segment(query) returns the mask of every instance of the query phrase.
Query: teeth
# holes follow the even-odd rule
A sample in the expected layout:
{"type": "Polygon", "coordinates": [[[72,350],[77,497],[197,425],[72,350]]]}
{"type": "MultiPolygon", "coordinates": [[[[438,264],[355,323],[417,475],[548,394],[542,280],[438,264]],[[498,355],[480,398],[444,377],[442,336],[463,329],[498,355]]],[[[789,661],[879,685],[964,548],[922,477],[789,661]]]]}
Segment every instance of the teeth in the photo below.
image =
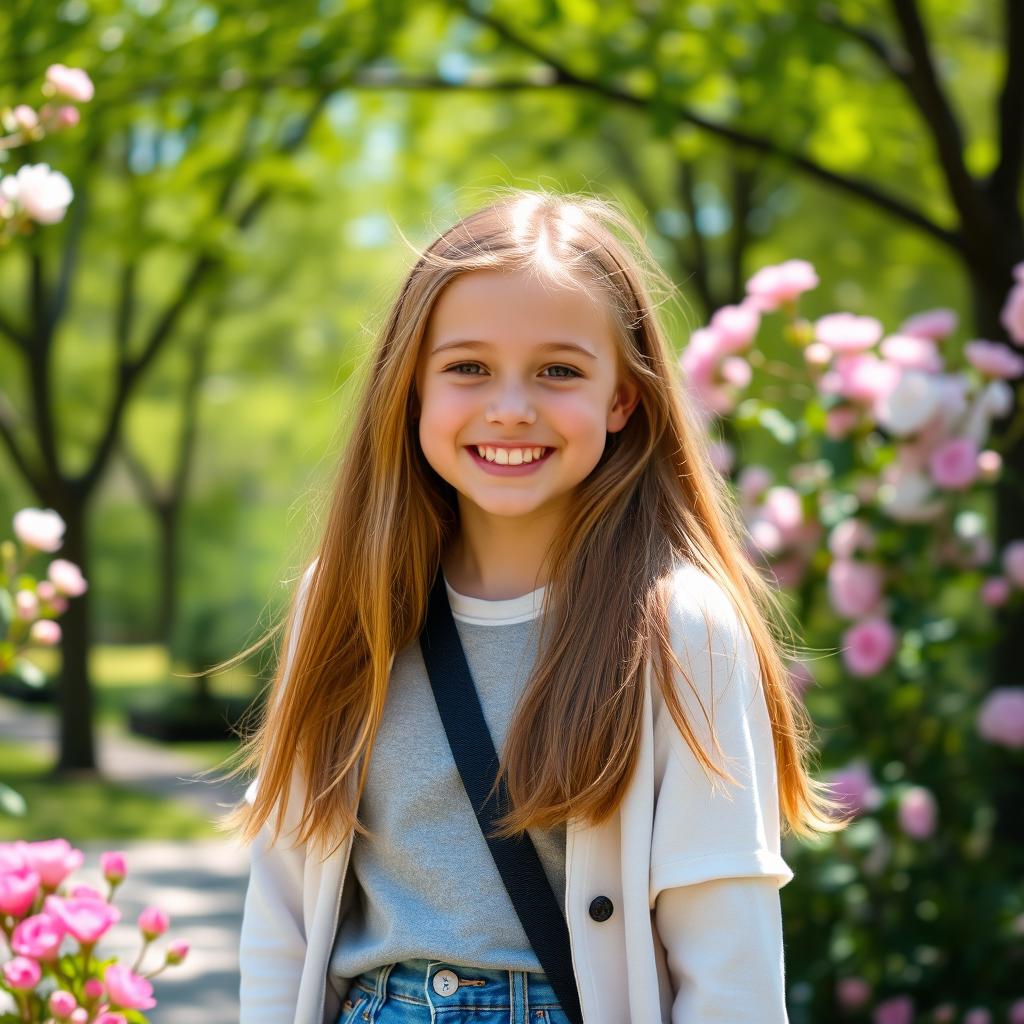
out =
{"type": "Polygon", "coordinates": [[[516,448],[508,449],[477,445],[477,451],[480,457],[500,465],[518,465],[531,462],[540,459],[546,450],[543,446],[528,448],[516,448]]]}

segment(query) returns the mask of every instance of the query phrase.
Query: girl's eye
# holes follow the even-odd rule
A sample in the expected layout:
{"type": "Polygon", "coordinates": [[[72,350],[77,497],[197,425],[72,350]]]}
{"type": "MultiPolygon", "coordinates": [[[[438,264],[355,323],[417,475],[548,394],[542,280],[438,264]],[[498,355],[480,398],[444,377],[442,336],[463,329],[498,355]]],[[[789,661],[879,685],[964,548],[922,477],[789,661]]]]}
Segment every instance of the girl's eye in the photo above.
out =
{"type": "MultiPolygon", "coordinates": [[[[583,375],[573,368],[562,364],[557,364],[546,368],[548,370],[564,370],[569,372],[564,375],[560,374],[556,374],[548,379],[566,380],[583,375]]],[[[445,372],[458,371],[465,367],[482,368],[480,364],[468,362],[453,365],[445,372]]],[[[464,375],[475,376],[480,375],[475,373],[459,373],[456,375],[464,375]]]]}

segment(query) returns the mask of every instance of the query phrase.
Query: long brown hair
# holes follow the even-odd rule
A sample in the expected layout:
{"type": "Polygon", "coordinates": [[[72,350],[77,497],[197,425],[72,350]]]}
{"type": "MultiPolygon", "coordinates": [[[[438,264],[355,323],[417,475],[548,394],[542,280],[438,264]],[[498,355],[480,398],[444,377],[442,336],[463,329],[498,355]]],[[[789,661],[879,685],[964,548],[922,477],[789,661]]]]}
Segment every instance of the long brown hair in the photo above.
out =
{"type": "Polygon", "coordinates": [[[625,794],[639,750],[645,660],[649,657],[668,710],[703,768],[732,780],[700,746],[676,694],[673,672],[684,672],[673,654],[668,621],[669,580],[681,558],[706,571],[725,591],[748,628],[756,652],[773,733],[783,825],[804,836],[841,829],[838,805],[809,771],[811,722],[790,684],[786,661],[794,653],[780,598],[744,553],[745,528],[727,484],[710,460],[708,438],[693,411],[657,312],[656,289],[670,284],[631,221],[614,203],[596,197],[511,189],[448,229],[420,253],[391,307],[372,352],[317,549],[306,566],[300,616],[294,599],[285,630],[291,658],[280,661],[269,696],[231,774],[259,772],[254,803],[238,805],[221,823],[249,842],[272,816],[276,841],[297,770],[303,802],[296,841],[336,849],[350,830],[368,834],[356,815],[396,652],[417,638],[425,617],[427,597],[444,552],[459,530],[457,494],[429,465],[420,448],[414,419],[416,362],[429,316],[442,290],[457,276],[476,270],[528,270],[605,296],[617,318],[621,369],[637,383],[642,397],[624,429],[611,434],[598,465],[576,491],[574,506],[547,553],[545,604],[535,666],[506,735],[502,765],[511,808],[498,835],[561,823],[572,815],[596,825],[611,816],[625,794]]]}

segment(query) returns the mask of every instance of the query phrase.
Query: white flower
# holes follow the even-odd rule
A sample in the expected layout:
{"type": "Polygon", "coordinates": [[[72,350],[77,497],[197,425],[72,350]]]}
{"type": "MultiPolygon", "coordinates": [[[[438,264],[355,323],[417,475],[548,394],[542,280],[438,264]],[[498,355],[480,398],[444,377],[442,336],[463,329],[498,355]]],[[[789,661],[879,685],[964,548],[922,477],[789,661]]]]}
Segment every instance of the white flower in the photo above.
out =
{"type": "Polygon", "coordinates": [[[58,550],[63,542],[65,523],[56,511],[49,509],[24,508],[13,516],[13,527],[16,537],[26,546],[40,551],[51,552],[58,550]]]}
{"type": "Polygon", "coordinates": [[[903,437],[913,434],[925,426],[938,408],[943,394],[942,388],[937,385],[935,376],[918,370],[904,369],[895,388],[876,403],[876,411],[881,425],[893,435],[903,437]]]}
{"type": "Polygon", "coordinates": [[[62,173],[51,170],[48,163],[22,166],[15,175],[5,177],[0,184],[0,193],[6,199],[17,203],[31,219],[41,224],[52,224],[62,220],[73,197],[73,191],[69,181],[62,173]]]}

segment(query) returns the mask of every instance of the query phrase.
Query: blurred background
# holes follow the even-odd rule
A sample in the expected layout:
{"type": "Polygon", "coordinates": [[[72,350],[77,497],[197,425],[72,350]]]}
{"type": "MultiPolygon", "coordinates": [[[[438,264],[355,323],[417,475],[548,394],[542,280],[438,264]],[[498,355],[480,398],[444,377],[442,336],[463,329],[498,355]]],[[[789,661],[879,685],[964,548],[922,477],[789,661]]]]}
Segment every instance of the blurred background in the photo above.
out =
{"type": "Polygon", "coordinates": [[[840,0],[836,2],[597,0],[296,0],[288,5],[177,0],[11,0],[1,9],[0,171],[0,540],[7,540],[0,639],[1,839],[66,839],[85,850],[136,850],[135,900],[161,899],[197,952],[164,982],[154,1022],[237,1020],[236,944],[246,861],[210,824],[239,788],[187,780],[233,751],[231,728],[269,679],[272,651],[215,676],[204,670],[243,649],[278,618],[315,533],[363,359],[417,246],[507,185],[600,193],[632,215],[678,291],[660,310],[751,529],[751,556],[776,576],[803,640],[819,654],[793,672],[817,729],[818,775],[834,780],[858,818],[846,832],[814,844],[787,838],[784,854],[797,876],[782,892],[791,1021],[1024,1021],[1021,775],[1024,726],[1020,639],[1024,625],[1024,431],[1018,399],[1024,324],[1021,170],[1024,157],[1024,9],[1014,0],[840,0]],[[57,547],[29,549],[13,523],[23,509],[53,510],[64,524],[57,547]],[[81,570],[87,590],[51,571],[52,593],[38,592],[51,555],[81,570]]]}

